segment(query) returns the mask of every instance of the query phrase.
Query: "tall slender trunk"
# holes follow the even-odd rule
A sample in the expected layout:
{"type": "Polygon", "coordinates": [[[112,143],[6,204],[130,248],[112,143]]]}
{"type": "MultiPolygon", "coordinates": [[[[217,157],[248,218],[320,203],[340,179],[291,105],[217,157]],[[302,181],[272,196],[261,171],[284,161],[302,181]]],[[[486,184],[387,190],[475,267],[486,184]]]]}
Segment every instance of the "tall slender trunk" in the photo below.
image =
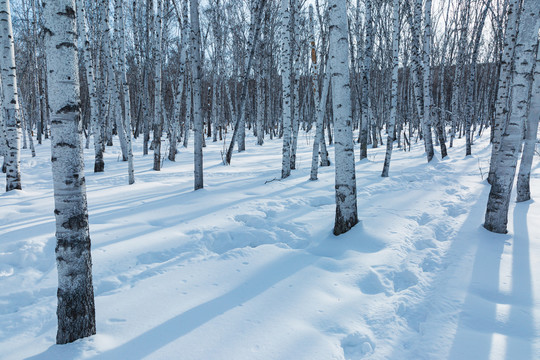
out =
{"type": "Polygon", "coordinates": [[[292,85],[291,81],[292,61],[292,52],[291,45],[292,41],[291,8],[291,4],[290,0],[282,0],[281,6],[282,28],[282,50],[281,54],[282,70],[282,108],[283,136],[282,159],[282,179],[286,178],[290,175],[291,149],[292,115],[292,85]]]}
{"type": "Polygon", "coordinates": [[[520,202],[529,200],[531,198],[530,193],[530,175],[536,144],[538,128],[538,124],[540,116],[540,46],[538,46],[534,73],[528,117],[527,118],[527,128],[518,175],[517,184],[517,201],[520,202]]]}
{"type": "Polygon", "coordinates": [[[512,78],[512,68],[519,24],[519,19],[521,10],[520,6],[521,0],[511,0],[508,7],[508,16],[507,25],[504,43],[504,48],[501,59],[501,64],[495,108],[495,113],[493,131],[491,159],[488,178],[488,182],[492,185],[495,174],[497,163],[495,160],[500,146],[502,134],[508,121],[509,109],[509,94],[512,78]]]}
{"type": "Polygon", "coordinates": [[[124,105],[122,114],[123,124],[127,145],[128,175],[128,182],[131,186],[135,181],[133,160],[132,139],[132,127],[130,95],[127,76],[126,52],[125,37],[124,13],[123,6],[123,0],[115,0],[115,37],[118,45],[118,77],[120,81],[120,94],[124,105]]]}
{"type": "Polygon", "coordinates": [[[388,124],[387,131],[388,133],[386,154],[381,177],[388,177],[393,145],[395,138],[395,128],[397,108],[398,73],[399,57],[399,0],[393,0],[393,8],[392,19],[393,23],[392,44],[392,67],[391,90],[391,95],[390,118],[388,124]]]}
{"type": "Polygon", "coordinates": [[[75,5],[74,0],[44,0],[42,4],[44,12],[44,31],[46,39],[49,103],[51,113],[52,153],[51,159],[52,163],[56,224],[56,259],[58,274],[58,303],[57,307],[58,327],[56,340],[58,344],[65,344],[96,333],[95,309],[92,279],[91,242],[90,242],[82,141],[82,123],[80,106],[75,5]]]}
{"type": "Polygon", "coordinates": [[[362,85],[361,112],[362,110],[360,133],[360,160],[367,158],[368,132],[369,125],[371,121],[370,102],[369,93],[370,81],[371,61],[373,50],[373,35],[372,16],[371,12],[372,6],[372,0],[365,0],[365,34],[364,57],[362,73],[362,85]]]}
{"type": "Polygon", "coordinates": [[[160,171],[161,167],[161,147],[162,125],[162,68],[161,70],[162,62],[162,10],[163,12],[162,0],[156,0],[157,12],[154,18],[153,27],[154,44],[153,45],[154,73],[154,112],[153,123],[154,157],[153,170],[160,171]]]}
{"type": "Polygon", "coordinates": [[[190,0],[191,32],[191,66],[193,77],[193,105],[194,127],[194,189],[197,190],[203,188],[203,135],[204,137],[202,106],[201,98],[202,92],[201,86],[202,72],[200,37],[200,32],[198,6],[198,0],[190,0]]]}
{"type": "Polygon", "coordinates": [[[357,211],[357,200],[353,137],[352,128],[349,61],[347,15],[346,1],[332,0],[329,2],[330,20],[330,50],[329,63],[332,76],[332,98],[335,134],[335,175],[336,215],[334,229],[334,235],[339,235],[348,231],[358,222],[357,211]]]}
{"type": "Polygon", "coordinates": [[[88,36],[88,28],[87,24],[85,6],[83,0],[77,0],[77,19],[79,32],[83,38],[83,63],[85,68],[88,87],[88,91],[90,100],[90,119],[91,127],[94,139],[94,149],[95,153],[94,172],[103,172],[105,166],[103,156],[103,152],[101,130],[99,119],[99,105],[96,88],[94,66],[92,60],[90,42],[88,36]]]}
{"type": "Polygon", "coordinates": [[[0,0],[0,59],[3,96],[3,101],[2,108],[4,119],[6,134],[7,150],[5,155],[6,173],[6,191],[17,190],[22,190],[20,165],[21,131],[21,120],[19,110],[19,105],[13,36],[10,4],[10,0],[0,0]]]}
{"type": "Polygon", "coordinates": [[[502,135],[499,151],[500,155],[496,157],[496,168],[487,205],[484,227],[489,230],[498,233],[507,233],[507,228],[509,202],[517,165],[520,150],[524,124],[526,120],[528,104],[530,100],[529,91],[530,84],[529,79],[536,57],[535,49],[538,39],[538,31],[540,24],[540,4],[535,0],[523,0],[522,11],[519,22],[519,28],[515,51],[514,67],[510,92],[510,114],[508,123],[502,135]]]}

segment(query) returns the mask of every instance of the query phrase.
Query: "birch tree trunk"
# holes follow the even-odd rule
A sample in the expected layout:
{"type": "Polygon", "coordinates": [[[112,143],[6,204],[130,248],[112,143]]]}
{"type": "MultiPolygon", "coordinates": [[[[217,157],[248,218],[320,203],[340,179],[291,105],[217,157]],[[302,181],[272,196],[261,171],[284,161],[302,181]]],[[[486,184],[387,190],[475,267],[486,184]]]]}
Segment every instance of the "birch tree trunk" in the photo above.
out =
{"type": "Polygon", "coordinates": [[[154,159],[153,170],[160,171],[161,167],[161,146],[162,124],[162,68],[161,70],[162,62],[162,0],[156,0],[157,12],[153,22],[154,38],[153,48],[154,72],[154,117],[153,121],[154,151],[154,159]]]}
{"type": "Polygon", "coordinates": [[[56,226],[56,258],[58,274],[58,305],[57,309],[58,329],[56,340],[58,344],[65,344],[96,333],[95,311],[91,267],[92,267],[82,144],[82,126],[80,106],[77,48],[75,0],[44,0],[43,4],[44,16],[44,31],[46,38],[49,102],[51,114],[52,149],[52,164],[55,204],[56,226]]]}
{"type": "Polygon", "coordinates": [[[203,129],[203,124],[202,103],[201,99],[202,91],[201,84],[202,72],[200,38],[200,30],[199,19],[198,0],[190,0],[191,32],[191,66],[193,77],[193,105],[194,127],[194,189],[197,190],[203,188],[203,138],[204,134],[203,129]]]}
{"type": "Polygon", "coordinates": [[[476,27],[471,60],[471,68],[467,84],[467,112],[465,120],[466,156],[471,155],[472,136],[471,131],[471,123],[475,114],[475,107],[477,99],[475,97],[475,85],[477,81],[476,77],[477,71],[477,64],[479,53],[481,36],[488,10],[490,6],[490,0],[487,0],[484,6],[479,22],[476,27]]]}
{"type": "Polygon", "coordinates": [[[310,180],[317,180],[318,176],[318,168],[319,152],[325,152],[326,148],[322,149],[321,144],[324,144],[324,137],[323,133],[324,127],[324,115],[326,111],[326,106],[327,102],[330,78],[329,74],[326,72],[323,78],[323,89],[321,94],[319,96],[318,67],[318,60],[315,45],[315,38],[313,16],[313,8],[310,4],[309,11],[310,41],[311,51],[311,70],[313,93],[316,110],[315,117],[316,115],[316,133],[314,138],[312,154],[312,162],[310,176],[310,180]]]}
{"type": "Polygon", "coordinates": [[[387,131],[388,133],[386,154],[381,177],[388,177],[389,173],[389,169],[393,147],[397,108],[397,98],[398,76],[399,54],[399,30],[400,26],[399,19],[399,0],[393,0],[393,10],[392,19],[393,23],[392,44],[392,67],[391,90],[391,95],[390,118],[388,124],[387,131]]]}
{"type": "Polygon", "coordinates": [[[105,164],[104,165],[101,129],[99,118],[99,105],[96,88],[94,68],[91,55],[91,48],[88,36],[88,29],[86,17],[86,12],[83,0],[76,0],[77,12],[77,23],[79,34],[83,39],[83,61],[86,72],[86,75],[90,100],[90,121],[94,139],[94,149],[95,153],[94,172],[103,172],[105,164]]]}
{"type": "Polygon", "coordinates": [[[502,135],[499,151],[500,155],[496,157],[496,168],[487,205],[484,227],[490,231],[498,233],[507,233],[507,227],[509,202],[517,165],[520,150],[524,124],[526,120],[529,98],[529,79],[536,57],[535,47],[538,40],[538,31],[540,24],[540,4],[535,0],[523,0],[522,11],[519,22],[519,27],[515,50],[514,69],[512,78],[510,108],[510,115],[508,123],[502,135]]]}
{"type": "Polygon", "coordinates": [[[367,158],[368,130],[369,124],[371,120],[369,93],[369,86],[371,66],[371,61],[373,50],[373,32],[371,8],[372,4],[371,5],[372,0],[365,0],[365,35],[364,56],[362,78],[362,93],[361,106],[362,110],[360,134],[360,160],[367,158]]]}
{"type": "Polygon", "coordinates": [[[299,94],[300,74],[300,36],[299,29],[300,5],[298,0],[290,0],[291,8],[291,31],[292,39],[291,46],[293,62],[293,70],[291,79],[293,88],[292,95],[292,119],[291,158],[291,170],[296,170],[296,153],[300,119],[300,98],[299,94]]]}
{"type": "Polygon", "coordinates": [[[22,190],[20,166],[21,126],[16,71],[14,47],[10,4],[10,0],[0,0],[0,57],[3,97],[3,101],[2,108],[5,126],[7,147],[5,155],[6,173],[6,191],[17,190],[22,190]]]}
{"type": "Polygon", "coordinates": [[[125,39],[125,30],[123,10],[123,0],[115,0],[115,38],[116,36],[119,51],[118,54],[118,77],[120,81],[120,92],[124,105],[122,113],[123,125],[125,129],[125,135],[127,144],[128,170],[128,182],[131,186],[135,181],[133,160],[132,139],[131,112],[130,94],[127,77],[126,52],[125,39]]]}
{"type": "Polygon", "coordinates": [[[347,13],[346,1],[332,0],[329,2],[330,20],[330,44],[329,63],[332,76],[332,97],[335,134],[335,178],[336,200],[336,215],[334,229],[334,235],[339,235],[348,231],[358,222],[357,211],[357,199],[352,125],[349,71],[349,63],[347,13]]]}
{"type": "Polygon", "coordinates": [[[527,130],[518,174],[517,185],[517,202],[521,202],[530,200],[530,175],[533,158],[535,151],[540,113],[540,46],[537,46],[537,53],[531,94],[531,98],[529,108],[529,113],[527,119],[527,130]]]}
{"type": "Polygon", "coordinates": [[[281,6],[282,26],[282,38],[281,59],[282,75],[281,73],[282,83],[282,120],[283,136],[282,159],[282,179],[287,178],[290,174],[291,170],[290,166],[291,160],[291,143],[292,121],[292,86],[291,81],[292,61],[291,44],[292,40],[291,27],[291,15],[290,17],[291,5],[290,0],[282,0],[281,6]]]}
{"type": "MultiPolygon", "coordinates": [[[[431,130],[432,116],[431,76],[431,4],[432,4],[431,0],[426,0],[424,12],[424,32],[423,55],[424,69],[423,80],[424,110],[424,136],[426,147],[426,151],[427,161],[430,162],[434,155],[433,143],[431,130]]],[[[422,6],[422,0],[416,0],[418,6],[422,6]]]]}
{"type": "Polygon", "coordinates": [[[492,149],[490,167],[488,178],[488,183],[492,184],[496,169],[497,161],[495,161],[500,145],[502,132],[506,126],[508,120],[509,106],[509,94],[512,78],[512,68],[517,37],[520,12],[520,4],[521,0],[510,0],[508,11],[508,18],[504,44],[504,48],[501,59],[501,65],[498,85],[497,90],[497,99],[495,105],[495,114],[492,144],[492,149]]]}

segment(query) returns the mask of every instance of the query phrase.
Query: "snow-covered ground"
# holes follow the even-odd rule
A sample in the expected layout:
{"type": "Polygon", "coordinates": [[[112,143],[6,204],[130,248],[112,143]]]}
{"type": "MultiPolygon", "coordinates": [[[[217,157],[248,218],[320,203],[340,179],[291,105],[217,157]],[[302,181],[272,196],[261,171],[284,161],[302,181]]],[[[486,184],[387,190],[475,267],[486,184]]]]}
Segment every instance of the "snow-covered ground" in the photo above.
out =
{"type": "MultiPolygon", "coordinates": [[[[360,223],[341,237],[332,236],[334,213],[333,166],[321,169],[318,182],[308,181],[312,143],[303,133],[299,140],[298,167],[287,180],[267,182],[280,176],[281,140],[267,140],[261,148],[250,135],[246,152],[234,154],[231,167],[221,165],[222,144],[209,141],[205,153],[205,189],[193,192],[192,149],[180,148],[176,164],[165,160],[162,172],[151,171],[153,156],[142,157],[140,140],[135,142],[136,185],[127,186],[127,164],[119,160],[119,147],[106,149],[106,173],[92,174],[92,150],[85,150],[98,335],[66,345],[56,346],[56,283],[54,223],[49,141],[38,147],[36,159],[23,150],[22,171],[24,190],[0,194],[0,359],[225,359],[540,359],[540,202],[511,203],[508,235],[495,235],[483,229],[482,224],[489,188],[485,180],[490,150],[487,133],[473,148],[473,156],[465,158],[462,139],[450,152],[450,158],[426,164],[421,143],[414,145],[411,153],[395,150],[388,179],[380,178],[385,148],[369,149],[369,159],[357,163],[358,202],[360,223]]],[[[531,187],[533,198],[540,198],[540,169],[535,161],[531,187]]]]}

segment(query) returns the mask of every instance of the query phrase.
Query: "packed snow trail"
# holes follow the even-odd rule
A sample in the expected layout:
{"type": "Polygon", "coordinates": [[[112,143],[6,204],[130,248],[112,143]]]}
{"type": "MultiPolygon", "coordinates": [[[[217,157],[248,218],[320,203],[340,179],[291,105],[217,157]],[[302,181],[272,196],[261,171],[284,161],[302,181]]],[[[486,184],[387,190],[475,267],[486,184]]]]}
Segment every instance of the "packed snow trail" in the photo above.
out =
{"type": "MultiPolygon", "coordinates": [[[[540,223],[540,208],[535,201],[511,205],[508,235],[492,234],[481,227],[489,188],[485,180],[490,152],[487,138],[477,138],[472,157],[463,157],[465,144],[458,140],[447,159],[426,164],[422,144],[416,144],[410,153],[395,148],[389,178],[380,178],[385,148],[370,149],[368,158],[356,163],[360,223],[343,236],[332,236],[335,206],[332,167],[320,168],[319,181],[309,181],[311,145],[304,135],[298,142],[297,169],[286,180],[266,182],[280,177],[281,140],[266,140],[262,147],[250,136],[246,152],[236,154],[233,166],[221,166],[221,144],[208,141],[205,151],[205,189],[193,192],[192,148],[179,151],[176,163],[166,161],[161,172],[152,171],[152,157],[142,157],[141,141],[134,142],[136,184],[127,186],[126,163],[119,161],[119,147],[107,148],[105,173],[92,174],[92,150],[85,151],[98,335],[65,346],[53,345],[56,332],[56,281],[54,224],[49,142],[37,148],[37,159],[23,152],[21,168],[24,190],[0,195],[0,359],[117,359],[121,358],[252,359],[533,359],[540,354],[539,320],[540,303],[540,232],[532,225],[540,223]]],[[[538,198],[540,172],[535,162],[531,180],[532,198],[538,198]]]]}

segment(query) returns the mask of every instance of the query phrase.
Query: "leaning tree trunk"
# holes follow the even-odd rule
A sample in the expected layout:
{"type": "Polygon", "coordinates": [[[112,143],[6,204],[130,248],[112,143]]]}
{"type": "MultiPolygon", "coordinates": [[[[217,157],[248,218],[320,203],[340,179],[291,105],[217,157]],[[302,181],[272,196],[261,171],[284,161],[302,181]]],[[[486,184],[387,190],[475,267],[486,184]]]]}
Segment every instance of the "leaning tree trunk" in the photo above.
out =
{"type": "Polygon", "coordinates": [[[510,117],[505,130],[502,135],[499,154],[496,158],[496,168],[487,205],[484,227],[489,230],[498,233],[507,233],[507,226],[509,202],[521,145],[524,124],[526,120],[528,104],[530,100],[529,93],[529,78],[532,71],[536,56],[535,48],[538,38],[538,31],[540,23],[540,4],[535,0],[524,0],[523,2],[515,51],[514,67],[512,83],[510,90],[510,117]]]}
{"type": "Polygon", "coordinates": [[[20,167],[21,127],[15,61],[13,35],[11,17],[10,4],[10,0],[0,0],[0,58],[3,98],[2,108],[5,126],[7,147],[5,155],[6,175],[6,191],[17,190],[22,189],[20,167]]]}
{"type": "Polygon", "coordinates": [[[336,202],[336,216],[333,234],[339,235],[348,231],[358,222],[357,211],[357,199],[352,124],[349,67],[348,34],[346,1],[332,0],[329,2],[330,20],[330,50],[329,63],[332,76],[332,97],[335,134],[335,180],[336,202]]]}
{"type": "Polygon", "coordinates": [[[58,274],[58,300],[57,313],[58,321],[57,344],[65,344],[96,333],[95,311],[91,267],[91,255],[82,142],[82,125],[79,88],[75,4],[73,0],[47,0],[43,2],[44,18],[44,31],[46,38],[49,102],[51,117],[52,149],[52,164],[55,204],[56,226],[56,258],[58,274]]]}
{"type": "Polygon", "coordinates": [[[531,198],[530,193],[530,175],[534,153],[535,151],[539,119],[540,117],[540,47],[538,47],[537,52],[533,83],[532,87],[531,98],[527,120],[527,130],[518,174],[517,187],[517,202],[527,201],[531,198]]]}
{"type": "Polygon", "coordinates": [[[398,76],[399,54],[399,0],[393,0],[393,16],[392,20],[393,22],[392,45],[392,68],[391,91],[391,96],[390,117],[387,130],[388,134],[386,154],[381,177],[388,177],[391,158],[395,133],[395,128],[397,108],[397,96],[398,76]]]}

